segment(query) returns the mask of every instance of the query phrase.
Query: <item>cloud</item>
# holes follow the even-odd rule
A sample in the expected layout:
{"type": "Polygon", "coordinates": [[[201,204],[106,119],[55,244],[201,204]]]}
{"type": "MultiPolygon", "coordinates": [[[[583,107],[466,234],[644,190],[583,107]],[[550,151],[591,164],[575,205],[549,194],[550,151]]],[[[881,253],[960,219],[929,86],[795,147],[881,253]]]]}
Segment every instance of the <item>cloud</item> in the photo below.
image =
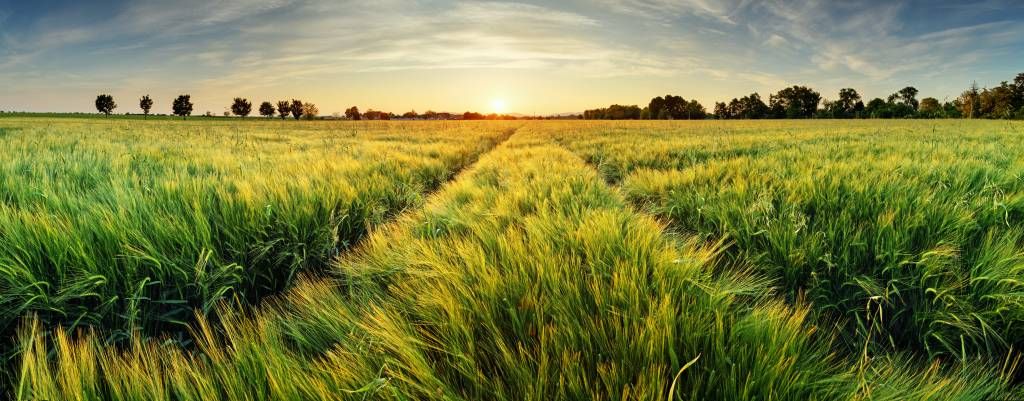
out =
{"type": "Polygon", "coordinates": [[[502,1],[394,0],[359,2],[344,0],[183,0],[179,2],[140,0],[85,18],[73,8],[88,6],[72,2],[58,10],[41,10],[36,21],[19,20],[20,31],[0,29],[0,84],[29,93],[32,89],[83,86],[124,87],[170,85],[229,91],[288,87],[297,80],[307,83],[362,79],[365,75],[395,72],[431,77],[431,72],[511,70],[527,75],[588,80],[599,86],[605,79],[657,82],[687,90],[714,80],[718,90],[741,90],[746,93],[722,93],[722,98],[799,83],[851,86],[891,86],[961,70],[963,75],[1021,47],[1024,35],[1019,13],[1003,16],[1021,5],[1008,1],[988,0],[969,18],[927,18],[963,12],[953,4],[930,4],[927,8],[908,0],[882,3],[867,0],[836,2],[820,0],[574,0],[529,4],[502,1]]]}
{"type": "Polygon", "coordinates": [[[765,45],[775,48],[781,48],[786,46],[789,44],[788,40],[781,36],[777,34],[770,34],[764,42],[765,45]]]}
{"type": "Polygon", "coordinates": [[[672,20],[684,15],[691,15],[705,18],[726,24],[734,25],[737,23],[733,19],[733,15],[736,11],[745,7],[748,1],[722,0],[718,1],[706,0],[602,0],[601,5],[615,12],[660,21],[672,20]]]}
{"type": "MultiPolygon", "coordinates": [[[[600,34],[606,28],[601,21],[581,14],[533,5],[491,2],[459,3],[441,14],[403,4],[397,8],[387,4],[361,7],[355,10],[323,4],[294,10],[289,18],[271,26],[242,27],[241,31],[248,41],[260,45],[211,49],[192,56],[202,63],[220,62],[229,58],[223,51],[243,52],[246,48],[256,54],[251,59],[254,67],[287,73],[287,75],[270,73],[270,81],[275,76],[289,76],[296,71],[346,72],[355,73],[420,70],[481,69],[528,69],[548,72],[569,71],[588,76],[602,77],[635,74],[667,74],[678,56],[659,58],[613,41],[604,41],[600,34]],[[295,30],[281,30],[282,25],[303,27],[295,30]]],[[[244,76],[235,74],[230,80],[240,80],[244,76]]]]}

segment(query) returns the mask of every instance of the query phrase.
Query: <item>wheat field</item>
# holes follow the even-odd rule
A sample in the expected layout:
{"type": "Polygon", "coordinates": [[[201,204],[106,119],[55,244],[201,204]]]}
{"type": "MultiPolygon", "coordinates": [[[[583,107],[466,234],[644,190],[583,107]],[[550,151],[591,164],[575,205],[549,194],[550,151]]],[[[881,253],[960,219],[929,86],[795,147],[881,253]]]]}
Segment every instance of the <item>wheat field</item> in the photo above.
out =
{"type": "Polygon", "coordinates": [[[547,121],[461,122],[192,121],[0,117],[0,325],[4,334],[3,392],[16,400],[562,400],[985,400],[1022,398],[1020,356],[1024,318],[1024,123],[1005,121],[949,120],[670,121],[642,122],[547,121]]]}

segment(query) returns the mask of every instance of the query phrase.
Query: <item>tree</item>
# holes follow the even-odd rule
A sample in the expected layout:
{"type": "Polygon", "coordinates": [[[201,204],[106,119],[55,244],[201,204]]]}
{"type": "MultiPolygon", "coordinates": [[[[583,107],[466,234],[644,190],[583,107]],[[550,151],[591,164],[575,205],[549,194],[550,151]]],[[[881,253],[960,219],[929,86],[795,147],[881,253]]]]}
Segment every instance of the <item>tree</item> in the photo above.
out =
{"type": "Polygon", "coordinates": [[[297,99],[293,99],[289,108],[292,116],[295,120],[299,120],[305,112],[303,102],[297,99]]]}
{"type": "Polygon", "coordinates": [[[971,87],[960,95],[960,96],[957,100],[958,108],[963,118],[980,118],[979,112],[981,108],[980,99],[980,94],[979,89],[976,83],[972,83],[971,87]]]}
{"type": "MultiPolygon", "coordinates": [[[[722,110],[719,110],[726,116],[723,118],[740,119],[761,119],[769,117],[769,107],[763,101],[758,93],[753,93],[739,99],[733,98],[728,104],[722,103],[722,110]]],[[[718,104],[715,109],[718,110],[718,104]]]]}
{"type": "Polygon", "coordinates": [[[775,94],[770,96],[770,107],[772,116],[776,118],[809,118],[813,116],[817,110],[821,99],[821,94],[808,87],[802,86],[794,86],[782,90],[775,94]]]}
{"type": "Polygon", "coordinates": [[[112,96],[108,94],[101,94],[97,96],[95,102],[95,106],[98,111],[106,115],[110,115],[117,106],[112,96]]]}
{"type": "MultiPolygon", "coordinates": [[[[389,120],[391,114],[387,112],[373,110],[371,109],[362,114],[362,118],[366,120],[389,120]]],[[[464,119],[466,119],[464,113],[464,119]]]]}
{"type": "Polygon", "coordinates": [[[291,104],[288,100],[277,101],[277,110],[281,119],[284,120],[290,115],[291,111],[290,110],[291,104]]]}
{"type": "Polygon", "coordinates": [[[943,103],[942,110],[942,114],[944,118],[963,118],[959,106],[958,102],[959,101],[955,100],[951,102],[947,102],[943,103]]]}
{"type": "Polygon", "coordinates": [[[883,99],[879,98],[875,98],[870,101],[865,108],[865,116],[873,118],[890,118],[889,111],[887,104],[883,99]]]}
{"type": "Polygon", "coordinates": [[[888,101],[890,103],[907,106],[915,112],[919,109],[919,102],[915,99],[918,92],[916,88],[908,86],[889,96],[888,101]]]}
{"type": "Polygon", "coordinates": [[[643,120],[650,120],[651,118],[651,111],[649,107],[644,107],[641,111],[640,119],[643,120]]]}
{"type": "Polygon", "coordinates": [[[840,90],[838,98],[833,105],[833,117],[838,118],[846,118],[857,117],[859,113],[863,111],[864,107],[861,96],[859,94],[854,88],[845,88],[840,90]]]}
{"type": "Polygon", "coordinates": [[[1017,110],[1024,111],[1024,73],[1019,73],[1015,78],[1013,82],[1014,101],[1013,104],[1017,110]]]}
{"type": "Polygon", "coordinates": [[[358,108],[359,107],[353,106],[345,110],[345,115],[348,119],[357,121],[362,119],[360,118],[362,118],[358,108]]]}
{"type": "Polygon", "coordinates": [[[402,115],[402,118],[410,119],[414,119],[418,118],[418,115],[415,110],[410,110],[412,111],[407,112],[402,115]]]}
{"type": "Polygon", "coordinates": [[[233,103],[230,108],[232,113],[243,118],[247,117],[251,113],[252,107],[252,103],[244,98],[239,98],[235,97],[233,103]]]}
{"type": "MultiPolygon", "coordinates": [[[[716,102],[714,108],[714,114],[717,119],[729,119],[732,117],[728,107],[725,102],[716,102]]],[[[734,101],[737,99],[733,99],[734,101]]]]}
{"type": "Polygon", "coordinates": [[[658,119],[703,119],[706,114],[704,107],[694,100],[689,102],[680,96],[668,95],[664,97],[657,97],[652,99],[648,104],[649,114],[658,119]]]}
{"type": "Polygon", "coordinates": [[[311,120],[315,119],[319,115],[319,111],[316,105],[312,103],[304,103],[302,109],[303,107],[302,113],[306,119],[311,120]]]}
{"type": "Polygon", "coordinates": [[[692,100],[686,104],[685,111],[685,118],[689,120],[701,120],[706,118],[707,113],[705,107],[695,100],[692,100]]]}
{"type": "Polygon", "coordinates": [[[260,115],[264,116],[268,118],[272,118],[276,112],[276,108],[269,102],[265,101],[261,103],[259,110],[260,115]]]}
{"type": "Polygon", "coordinates": [[[193,104],[190,100],[190,95],[184,94],[177,97],[173,102],[172,106],[172,110],[174,115],[181,116],[183,119],[192,114],[193,108],[193,104]]]}
{"type": "Polygon", "coordinates": [[[936,98],[928,97],[921,100],[918,112],[920,117],[931,118],[936,118],[942,116],[942,106],[936,98]]]}
{"type": "Polygon", "coordinates": [[[148,116],[153,105],[153,102],[149,95],[145,95],[140,99],[139,106],[143,110],[144,116],[148,116]]]}
{"type": "MultiPolygon", "coordinates": [[[[634,105],[626,106],[614,104],[607,108],[588,110],[584,111],[584,118],[587,119],[624,120],[629,119],[636,120],[640,119],[642,111],[639,106],[634,105]]],[[[666,113],[667,111],[663,109],[661,112],[666,113]]]]}
{"type": "Polygon", "coordinates": [[[981,90],[979,102],[980,103],[979,116],[987,118],[1011,118],[1016,114],[1017,108],[1014,107],[1014,92],[1015,88],[1004,81],[998,86],[988,89],[981,90]]]}

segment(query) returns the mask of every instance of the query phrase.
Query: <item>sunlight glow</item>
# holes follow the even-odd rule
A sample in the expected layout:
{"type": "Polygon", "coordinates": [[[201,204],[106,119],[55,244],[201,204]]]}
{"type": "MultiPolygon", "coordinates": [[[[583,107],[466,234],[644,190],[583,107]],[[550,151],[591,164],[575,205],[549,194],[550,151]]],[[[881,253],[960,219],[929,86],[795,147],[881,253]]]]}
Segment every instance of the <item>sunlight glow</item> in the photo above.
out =
{"type": "Polygon", "coordinates": [[[492,112],[500,114],[507,112],[507,106],[506,102],[502,99],[493,99],[491,102],[491,106],[492,112]]]}

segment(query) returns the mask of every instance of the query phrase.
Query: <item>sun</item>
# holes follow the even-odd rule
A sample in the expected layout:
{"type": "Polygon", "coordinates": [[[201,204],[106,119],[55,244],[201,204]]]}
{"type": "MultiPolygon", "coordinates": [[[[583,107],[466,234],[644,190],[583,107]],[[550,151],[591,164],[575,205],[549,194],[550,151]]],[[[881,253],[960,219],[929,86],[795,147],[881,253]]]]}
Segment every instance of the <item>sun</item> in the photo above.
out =
{"type": "Polygon", "coordinates": [[[505,113],[507,110],[507,104],[504,99],[496,98],[491,101],[491,108],[494,113],[505,113]]]}

